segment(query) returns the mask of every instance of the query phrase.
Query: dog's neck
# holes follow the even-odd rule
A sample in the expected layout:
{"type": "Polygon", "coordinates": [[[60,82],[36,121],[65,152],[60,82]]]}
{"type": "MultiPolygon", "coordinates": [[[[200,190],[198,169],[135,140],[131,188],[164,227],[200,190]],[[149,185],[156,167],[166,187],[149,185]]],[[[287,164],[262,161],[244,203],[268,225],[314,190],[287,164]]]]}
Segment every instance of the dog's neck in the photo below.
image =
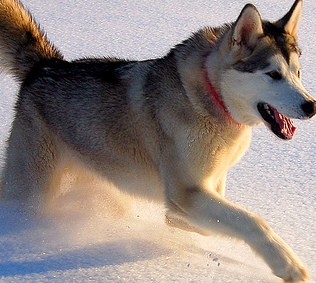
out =
{"type": "Polygon", "coordinates": [[[224,111],[230,116],[229,112],[225,104],[221,98],[220,97],[218,93],[212,83],[208,75],[208,73],[206,69],[204,67],[204,76],[207,86],[208,95],[214,97],[218,105],[223,108],[224,111]]]}
{"type": "Polygon", "coordinates": [[[213,85],[209,77],[206,67],[204,65],[204,68],[203,73],[207,88],[207,92],[210,97],[214,97],[217,105],[223,110],[230,119],[234,120],[231,116],[229,111],[224,102],[221,98],[220,96],[213,85]]]}

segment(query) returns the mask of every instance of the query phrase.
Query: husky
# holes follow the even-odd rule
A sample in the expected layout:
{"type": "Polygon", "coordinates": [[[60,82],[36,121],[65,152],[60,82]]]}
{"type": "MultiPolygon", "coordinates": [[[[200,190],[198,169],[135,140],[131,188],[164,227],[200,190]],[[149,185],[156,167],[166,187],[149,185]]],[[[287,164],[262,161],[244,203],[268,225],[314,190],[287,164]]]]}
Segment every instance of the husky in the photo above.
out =
{"type": "Polygon", "coordinates": [[[206,234],[212,231],[243,240],[268,264],[274,274],[287,282],[300,282],[308,279],[308,272],[299,258],[287,244],[260,217],[225,199],[226,176],[228,171],[244,154],[250,143],[252,127],[264,123],[279,139],[290,140],[296,129],[291,119],[309,119],[316,114],[316,101],[302,85],[297,31],[302,11],[302,0],[296,0],[292,7],[280,20],[273,22],[263,20],[255,6],[248,4],[243,8],[236,21],[216,28],[205,27],[172,49],[162,58],[140,61],[125,60],[117,58],[86,58],[67,62],[60,51],[51,43],[30,14],[18,0],[0,0],[0,50],[1,66],[15,77],[20,86],[1,179],[1,194],[3,199],[17,199],[29,208],[41,204],[47,193],[57,188],[64,173],[69,166],[81,166],[128,193],[164,202],[166,207],[166,221],[169,225],[206,234]]]}

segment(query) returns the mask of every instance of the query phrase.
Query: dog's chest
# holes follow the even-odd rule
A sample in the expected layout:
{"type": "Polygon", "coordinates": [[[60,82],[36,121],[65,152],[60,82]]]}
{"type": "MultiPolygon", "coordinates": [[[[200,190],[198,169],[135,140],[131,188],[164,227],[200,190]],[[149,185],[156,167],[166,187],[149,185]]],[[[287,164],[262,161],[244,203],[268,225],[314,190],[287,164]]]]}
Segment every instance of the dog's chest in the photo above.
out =
{"type": "Polygon", "coordinates": [[[212,179],[216,180],[215,183],[225,176],[229,168],[239,161],[249,147],[251,139],[251,128],[242,126],[239,128],[233,127],[229,128],[217,125],[213,127],[204,127],[188,130],[185,142],[181,147],[182,149],[182,157],[194,178],[197,182],[202,183],[207,179],[212,179]]]}

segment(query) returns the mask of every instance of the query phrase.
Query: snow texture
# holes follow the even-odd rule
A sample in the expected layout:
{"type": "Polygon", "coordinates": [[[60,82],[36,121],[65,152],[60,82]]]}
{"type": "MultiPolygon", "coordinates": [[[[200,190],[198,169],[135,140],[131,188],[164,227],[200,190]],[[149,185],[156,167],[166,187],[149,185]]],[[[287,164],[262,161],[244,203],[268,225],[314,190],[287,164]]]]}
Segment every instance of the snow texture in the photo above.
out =
{"type": "MultiPolygon", "coordinates": [[[[192,282],[282,282],[274,277],[267,266],[242,242],[214,235],[207,237],[166,227],[164,223],[164,207],[141,200],[133,200],[112,190],[112,198],[105,195],[103,186],[94,186],[88,190],[81,187],[47,207],[48,213],[41,215],[27,215],[22,213],[15,202],[0,201],[0,282],[192,282]],[[130,211],[123,215],[123,206],[131,207],[130,211]],[[123,205],[116,204],[118,198],[123,199],[123,205]]],[[[86,56],[114,56],[137,59],[146,59],[165,55],[171,47],[185,39],[193,32],[206,25],[216,26],[236,19],[247,0],[224,1],[152,0],[141,1],[87,0],[76,1],[56,0],[23,0],[24,4],[30,9],[37,20],[47,32],[49,39],[59,47],[68,60],[86,56]]],[[[311,282],[316,282],[316,230],[315,225],[316,205],[315,183],[316,179],[315,164],[316,155],[315,136],[316,120],[308,121],[295,121],[298,128],[295,138],[289,142],[280,141],[263,126],[254,129],[252,145],[244,158],[230,172],[228,181],[227,198],[264,217],[275,231],[281,235],[299,255],[308,268],[312,277],[311,282]]],[[[312,93],[316,92],[315,73],[315,32],[314,19],[315,1],[304,1],[304,10],[299,32],[300,45],[303,51],[301,60],[305,87],[312,93]]],[[[0,103],[0,128],[2,161],[5,145],[13,115],[13,106],[18,88],[10,77],[1,74],[0,103]]],[[[292,1],[256,0],[255,4],[265,19],[276,20],[288,11],[292,1]]]]}

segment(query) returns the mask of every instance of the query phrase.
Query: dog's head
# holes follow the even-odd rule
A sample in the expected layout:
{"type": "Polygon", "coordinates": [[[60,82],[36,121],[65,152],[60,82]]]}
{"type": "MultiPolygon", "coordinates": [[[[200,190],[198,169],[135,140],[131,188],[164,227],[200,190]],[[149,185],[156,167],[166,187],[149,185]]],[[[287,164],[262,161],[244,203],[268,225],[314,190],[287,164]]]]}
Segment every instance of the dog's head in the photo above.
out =
{"type": "Polygon", "coordinates": [[[240,123],[252,126],[263,122],[279,137],[283,139],[291,139],[296,130],[290,118],[301,119],[307,119],[316,114],[316,102],[301,84],[301,70],[299,61],[300,51],[298,47],[296,34],[302,11],[302,0],[297,0],[287,14],[282,18],[275,22],[262,21],[258,11],[253,5],[249,4],[245,6],[237,20],[232,26],[231,30],[226,37],[226,47],[221,49],[226,51],[226,69],[221,71],[221,93],[225,104],[234,120],[240,123]]]}

